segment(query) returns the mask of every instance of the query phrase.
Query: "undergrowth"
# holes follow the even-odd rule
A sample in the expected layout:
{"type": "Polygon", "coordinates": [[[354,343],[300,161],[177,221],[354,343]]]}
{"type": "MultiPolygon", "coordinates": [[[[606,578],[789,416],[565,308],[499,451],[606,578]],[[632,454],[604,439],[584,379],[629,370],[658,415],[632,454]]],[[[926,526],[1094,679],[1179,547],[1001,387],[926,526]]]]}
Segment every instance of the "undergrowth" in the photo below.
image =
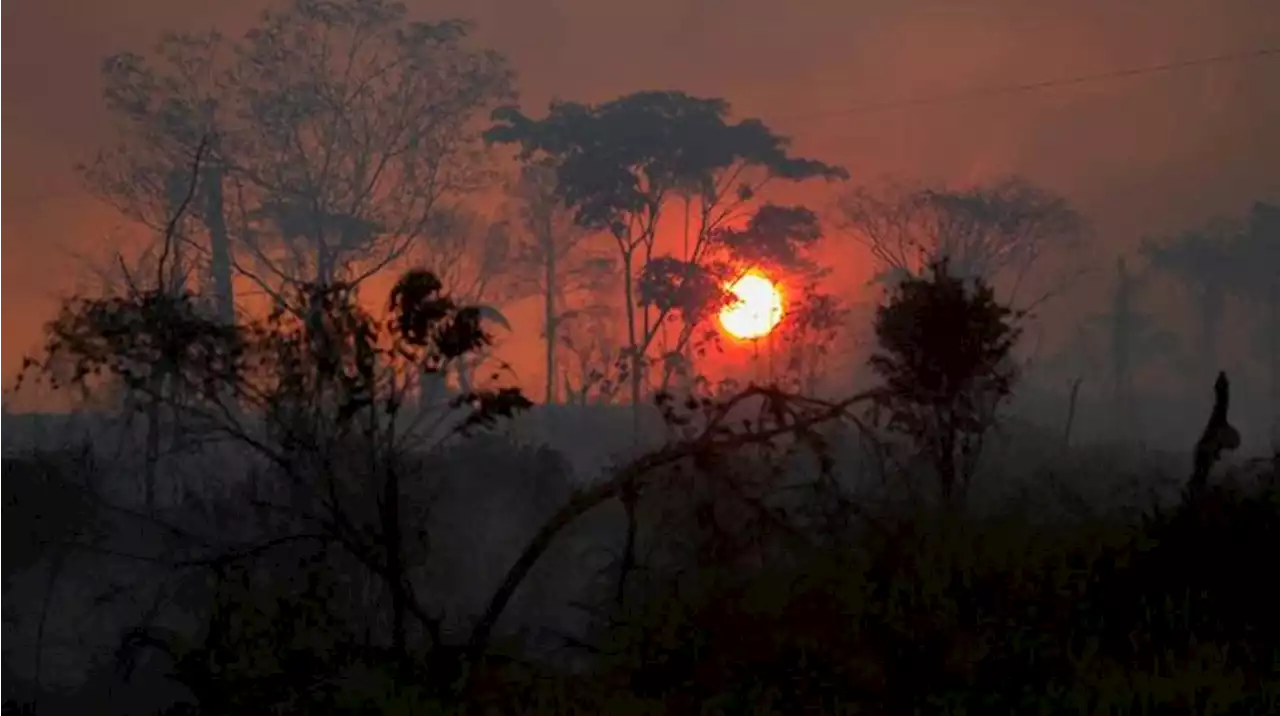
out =
{"type": "Polygon", "coordinates": [[[1280,492],[1273,490],[1250,496],[1219,488],[1164,514],[1150,514],[1139,524],[1101,523],[1041,527],[1031,515],[934,523],[922,520],[896,526],[895,535],[754,570],[707,568],[617,615],[594,643],[595,668],[586,675],[555,674],[513,661],[491,666],[483,688],[459,713],[795,714],[1265,714],[1280,711],[1280,586],[1268,575],[1280,544],[1280,492]]]}

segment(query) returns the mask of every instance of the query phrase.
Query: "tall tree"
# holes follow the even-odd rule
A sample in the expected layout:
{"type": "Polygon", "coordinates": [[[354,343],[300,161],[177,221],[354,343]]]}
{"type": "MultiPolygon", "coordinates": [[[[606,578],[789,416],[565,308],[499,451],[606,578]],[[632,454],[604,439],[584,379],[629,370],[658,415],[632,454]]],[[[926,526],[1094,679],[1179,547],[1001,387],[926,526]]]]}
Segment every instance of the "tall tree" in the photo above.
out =
{"type": "Polygon", "coordinates": [[[617,269],[613,257],[584,245],[591,232],[575,223],[558,190],[554,167],[546,162],[529,162],[522,167],[518,178],[511,188],[511,211],[518,229],[515,249],[511,257],[510,290],[517,296],[536,294],[542,301],[545,372],[544,402],[553,403],[559,399],[559,380],[557,356],[560,343],[559,328],[574,294],[596,293],[609,284],[617,269]]]}
{"type": "Polygon", "coordinates": [[[239,232],[260,270],[280,279],[327,283],[340,279],[354,283],[392,263],[422,239],[441,198],[475,187],[484,178],[476,122],[486,109],[512,96],[511,75],[500,55],[467,47],[468,24],[460,21],[430,22],[411,20],[403,4],[389,0],[294,0],[283,12],[265,12],[259,26],[247,33],[237,49],[237,61],[228,79],[234,90],[239,126],[235,136],[233,172],[240,201],[239,232]]]}
{"type": "Polygon", "coordinates": [[[673,198],[693,197],[695,220],[688,257],[666,257],[681,264],[681,283],[701,281],[699,268],[711,236],[720,228],[732,225],[765,185],[777,179],[797,181],[818,177],[833,179],[848,177],[844,170],[818,161],[793,157],[787,151],[787,141],[757,120],[729,121],[729,104],[722,100],[693,97],[682,92],[637,92],[599,105],[553,102],[546,117],[534,120],[511,106],[494,113],[496,123],[487,136],[491,141],[518,145],[523,159],[548,158],[555,165],[557,190],[581,227],[611,235],[621,258],[628,349],[631,401],[638,406],[647,374],[648,353],[665,319],[675,310],[675,303],[662,307],[641,301],[637,289],[640,274],[658,257],[656,244],[660,221],[673,198]]]}
{"type": "Polygon", "coordinates": [[[1116,260],[1115,278],[1110,309],[1107,313],[1094,318],[1093,323],[1104,323],[1108,338],[1113,405],[1119,436],[1129,437],[1137,427],[1135,410],[1137,406],[1134,390],[1135,373],[1156,355],[1176,356],[1178,345],[1174,336],[1157,325],[1150,314],[1139,306],[1139,294],[1149,276],[1134,273],[1123,256],[1116,260]]]}
{"type": "Polygon", "coordinates": [[[114,53],[102,62],[103,101],[115,120],[116,137],[111,145],[99,151],[93,160],[78,167],[92,191],[129,218],[148,228],[160,239],[188,190],[191,159],[199,146],[204,145],[201,173],[191,200],[174,226],[172,251],[175,268],[171,275],[185,284],[193,267],[205,264],[216,314],[226,323],[235,320],[231,245],[226,223],[226,206],[223,195],[225,166],[221,137],[232,121],[224,75],[233,50],[218,32],[198,34],[165,34],[152,46],[149,58],[133,52],[114,53]]]}
{"type": "Polygon", "coordinates": [[[1197,374],[1202,376],[1215,375],[1218,370],[1217,362],[1220,351],[1221,331],[1228,297],[1234,289],[1239,268],[1231,243],[1238,235],[1238,228],[1232,222],[1214,221],[1201,228],[1184,232],[1163,240],[1145,240],[1141,251],[1154,267],[1175,278],[1193,296],[1198,308],[1199,322],[1197,341],[1200,350],[1196,368],[1197,374]]]}
{"type": "Polygon", "coordinates": [[[931,461],[939,479],[943,501],[958,507],[974,475],[984,438],[996,419],[999,406],[1010,397],[1017,370],[1010,357],[1021,332],[1016,323],[1019,313],[997,301],[991,288],[981,278],[971,281],[950,274],[945,258],[928,267],[924,276],[906,278],[891,289],[888,300],[878,308],[873,326],[880,348],[868,361],[883,383],[875,401],[889,417],[889,428],[911,439],[919,453],[931,461]]]}
{"type": "Polygon", "coordinates": [[[158,228],[172,211],[174,189],[201,140],[209,144],[196,196],[176,234],[183,245],[196,248],[191,257],[207,258],[219,315],[233,317],[232,276],[238,271],[279,302],[296,293],[283,288],[292,283],[359,281],[423,243],[441,199],[472,188],[487,177],[477,123],[492,106],[512,97],[512,76],[499,55],[468,46],[468,24],[458,21],[427,22],[411,19],[403,5],[392,0],[291,0],[283,10],[267,12],[246,35],[230,42],[217,33],[163,36],[147,56],[122,52],[104,61],[105,104],[120,121],[120,140],[83,170],[93,187],[132,218],[158,228]]]}
{"type": "Polygon", "coordinates": [[[1242,268],[1237,289],[1257,306],[1266,306],[1262,320],[1264,336],[1262,350],[1269,367],[1273,410],[1271,431],[1272,449],[1280,456],[1280,269],[1275,268],[1280,265],[1280,205],[1258,202],[1251,209],[1246,228],[1236,245],[1236,254],[1242,268]]]}
{"type": "Polygon", "coordinates": [[[891,182],[857,188],[840,199],[839,212],[845,232],[868,249],[878,264],[880,280],[895,281],[908,276],[919,276],[937,261],[946,259],[954,276],[980,279],[994,286],[1007,283],[1008,300],[1029,306],[1048,298],[1058,287],[1050,287],[1026,302],[1018,297],[1035,265],[1050,251],[1064,252],[1078,242],[1083,232],[1083,221],[1066,200],[1016,177],[992,184],[953,188],[916,187],[891,182]]]}

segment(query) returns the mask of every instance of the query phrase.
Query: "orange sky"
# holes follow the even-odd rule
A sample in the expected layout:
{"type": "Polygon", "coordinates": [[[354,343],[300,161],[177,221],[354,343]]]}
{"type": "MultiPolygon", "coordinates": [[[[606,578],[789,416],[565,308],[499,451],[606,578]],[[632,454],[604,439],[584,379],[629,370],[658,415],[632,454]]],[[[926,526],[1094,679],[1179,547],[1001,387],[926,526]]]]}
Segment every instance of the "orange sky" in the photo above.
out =
{"type": "MultiPolygon", "coordinates": [[[[728,98],[741,115],[759,116],[794,139],[796,150],[847,166],[858,181],[886,174],[960,181],[1016,171],[1067,195],[1088,215],[1109,247],[1133,246],[1143,233],[1173,229],[1219,212],[1242,212],[1253,199],[1280,200],[1280,60],[1273,58],[1054,90],[892,111],[839,114],[840,109],[871,102],[1051,79],[1280,45],[1280,3],[1273,0],[746,0],[407,0],[412,11],[431,17],[468,13],[482,23],[481,37],[509,55],[518,71],[525,108],[539,113],[550,96],[595,101],[638,89],[673,88],[728,98]]],[[[252,0],[5,0],[3,7],[3,264],[3,375],[7,385],[24,353],[36,345],[40,327],[82,270],[68,255],[99,250],[124,221],[80,191],[72,166],[110,138],[99,95],[98,61],[115,50],[143,50],[162,29],[197,30],[212,25],[238,35],[265,4],[252,0]]],[[[529,318],[525,335],[519,341],[536,339],[536,319],[529,318]]],[[[808,194],[815,205],[827,200],[820,194],[808,194]]]]}

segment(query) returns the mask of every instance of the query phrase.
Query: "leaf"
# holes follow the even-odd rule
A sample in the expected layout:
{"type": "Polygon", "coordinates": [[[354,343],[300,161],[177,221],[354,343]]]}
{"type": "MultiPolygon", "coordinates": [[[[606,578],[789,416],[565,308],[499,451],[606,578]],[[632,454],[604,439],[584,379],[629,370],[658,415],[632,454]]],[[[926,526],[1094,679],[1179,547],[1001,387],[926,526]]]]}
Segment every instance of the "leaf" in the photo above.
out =
{"type": "Polygon", "coordinates": [[[498,308],[487,305],[480,305],[475,307],[478,310],[480,318],[484,320],[494,322],[506,331],[513,331],[512,326],[506,317],[498,308]]]}

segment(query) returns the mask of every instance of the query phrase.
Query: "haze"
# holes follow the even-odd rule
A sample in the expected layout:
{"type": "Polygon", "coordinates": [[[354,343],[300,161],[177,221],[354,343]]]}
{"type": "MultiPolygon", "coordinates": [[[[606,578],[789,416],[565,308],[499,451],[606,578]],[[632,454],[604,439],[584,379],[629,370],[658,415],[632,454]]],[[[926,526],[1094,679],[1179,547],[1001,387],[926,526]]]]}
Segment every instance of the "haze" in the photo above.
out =
{"type": "MultiPolygon", "coordinates": [[[[1280,107],[1275,56],[936,104],[865,109],[870,105],[1183,61],[1280,46],[1280,5],[1262,0],[1037,1],[1012,0],[776,3],[760,0],[627,3],[610,0],[488,0],[473,3],[409,1],[410,13],[425,17],[472,16],[479,22],[478,40],[508,55],[517,72],[522,108],[536,115],[551,97],[597,102],[639,89],[672,88],[728,99],[739,117],[759,117],[793,140],[796,152],[848,167],[854,184],[889,174],[913,180],[966,183],[1016,173],[1067,197],[1089,220],[1096,236],[1089,259],[1097,281],[1106,278],[1113,253],[1133,249],[1142,237],[1196,225],[1218,215],[1241,215],[1253,201],[1280,198],[1280,107]]],[[[112,140],[112,129],[100,95],[99,61],[112,51],[145,51],[160,31],[218,28],[233,36],[247,28],[263,5],[251,2],[81,2],[69,0],[14,0],[5,4],[4,30],[3,373],[8,384],[62,296],[84,284],[90,268],[138,231],[110,208],[90,197],[72,167],[112,140]]],[[[538,383],[537,308],[526,301],[508,309],[518,329],[503,352],[530,385],[538,383]]],[[[864,259],[842,247],[832,261],[838,274],[861,281],[869,275],[864,259]]],[[[821,186],[801,189],[805,202],[823,208],[832,195],[821,186]]],[[[1101,295],[1080,282],[1073,301],[1101,295]]]]}

